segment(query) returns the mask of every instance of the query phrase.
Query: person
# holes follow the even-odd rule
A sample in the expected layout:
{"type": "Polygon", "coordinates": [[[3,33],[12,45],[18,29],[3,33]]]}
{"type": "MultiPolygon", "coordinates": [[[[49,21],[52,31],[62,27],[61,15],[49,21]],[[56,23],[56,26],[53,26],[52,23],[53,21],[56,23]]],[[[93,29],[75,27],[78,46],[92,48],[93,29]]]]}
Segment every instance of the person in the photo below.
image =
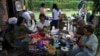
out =
{"type": "Polygon", "coordinates": [[[52,30],[52,26],[55,26],[55,28],[58,27],[58,23],[59,19],[60,11],[57,6],[58,5],[54,3],[52,9],[52,18],[53,18],[50,25],[50,30],[52,30]]]}
{"type": "Polygon", "coordinates": [[[83,37],[84,33],[83,34],[83,29],[85,25],[85,24],[80,21],[76,23],[76,32],[74,37],[76,38],[76,43],[78,43],[81,38],[82,35],[83,37]]]}
{"type": "Polygon", "coordinates": [[[45,3],[42,3],[40,9],[40,14],[45,14],[46,12],[45,3]]]}
{"type": "Polygon", "coordinates": [[[47,16],[46,13],[49,9],[50,11],[50,9],[45,7],[45,3],[42,3],[40,7],[40,14],[42,14],[46,15],[46,20],[49,20],[50,18],[50,16],[47,16]]]}
{"type": "MultiPolygon", "coordinates": [[[[15,48],[22,48],[21,44],[20,46],[14,43],[17,37],[18,38],[20,36],[22,35],[20,34],[24,35],[22,33],[23,31],[21,27],[22,26],[18,26],[21,25],[21,24],[23,20],[23,18],[22,17],[18,18],[14,17],[12,17],[8,19],[8,24],[10,24],[10,25],[8,29],[6,31],[4,36],[4,40],[2,45],[4,50],[8,50],[6,52],[7,55],[9,51],[14,49],[15,48]],[[9,28],[10,28],[12,27],[12,29],[9,30],[9,28]],[[17,24],[17,25],[16,26],[16,24],[17,24]],[[12,25],[13,25],[14,26],[12,26],[12,25]]],[[[22,42],[18,43],[19,44],[22,42]]],[[[24,28],[24,27],[23,26],[23,28],[24,28]]],[[[25,28],[25,30],[26,30],[26,29],[25,28]]],[[[25,34],[25,31],[24,32],[25,34]]]]}
{"type": "Polygon", "coordinates": [[[95,16],[96,12],[97,11],[93,10],[91,15],[90,15],[88,23],[91,24],[93,24],[93,21],[91,21],[95,18],[96,14],[95,16]]]}
{"type": "Polygon", "coordinates": [[[86,15],[86,22],[89,23],[89,19],[91,15],[92,14],[88,11],[86,15]]]}
{"type": "Polygon", "coordinates": [[[21,47],[27,46],[27,43],[20,41],[23,39],[29,34],[32,33],[31,31],[26,28],[24,24],[25,24],[25,19],[23,17],[19,17],[18,20],[17,24],[14,26],[12,37],[13,37],[13,43],[19,46],[23,46],[21,47]]]}
{"type": "Polygon", "coordinates": [[[83,4],[81,9],[79,11],[79,15],[84,19],[85,16],[87,12],[85,6],[85,4],[83,4]]]}
{"type": "Polygon", "coordinates": [[[37,31],[36,26],[36,21],[34,13],[31,11],[24,11],[22,14],[22,16],[25,20],[25,27],[29,29],[30,31],[35,32],[37,31]]]}
{"type": "Polygon", "coordinates": [[[84,4],[84,0],[80,0],[79,4],[78,5],[78,9],[80,10],[81,9],[83,4],[84,4]]]}
{"type": "Polygon", "coordinates": [[[40,22],[39,20],[36,24],[38,31],[44,31],[44,29],[50,30],[49,29],[50,24],[46,19],[45,21],[46,16],[44,14],[40,14],[39,16],[40,22]]]}
{"type": "Polygon", "coordinates": [[[65,26],[65,22],[63,22],[63,14],[62,14],[60,15],[59,16],[59,25],[58,23],[59,30],[61,30],[62,31],[65,26]]]}
{"type": "Polygon", "coordinates": [[[84,26],[83,31],[84,29],[84,35],[81,39],[78,44],[78,47],[77,47],[70,51],[69,56],[95,56],[96,54],[97,49],[98,45],[98,40],[96,36],[93,32],[94,32],[94,30],[93,26],[89,25],[85,25],[87,26],[84,26]],[[80,49],[80,47],[81,47],[81,48],[80,49]]]}
{"type": "Polygon", "coordinates": [[[36,22],[34,13],[31,11],[24,10],[22,14],[22,16],[25,20],[26,24],[26,27],[30,27],[32,25],[32,21],[33,19],[35,23],[36,22]]]}
{"type": "MultiPolygon", "coordinates": [[[[9,46],[10,42],[9,44],[10,41],[6,38],[6,35],[9,36],[11,36],[7,34],[10,33],[11,35],[12,31],[13,29],[14,31],[14,25],[17,23],[18,19],[19,18],[14,17],[10,17],[12,18],[9,18],[7,22],[8,26],[8,28],[5,33],[4,38],[3,44],[3,48],[7,50],[12,49],[10,45],[9,46]]],[[[9,38],[10,37],[8,37],[8,38],[9,38]]],[[[13,38],[12,37],[12,39],[13,39],[13,38]]]]}

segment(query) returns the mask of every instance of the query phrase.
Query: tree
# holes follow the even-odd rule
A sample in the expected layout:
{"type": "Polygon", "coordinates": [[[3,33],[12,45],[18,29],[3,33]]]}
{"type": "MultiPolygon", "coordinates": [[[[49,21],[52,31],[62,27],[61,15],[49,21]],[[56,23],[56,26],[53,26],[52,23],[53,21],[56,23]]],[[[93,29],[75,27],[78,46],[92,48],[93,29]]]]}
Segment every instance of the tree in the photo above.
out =
{"type": "Polygon", "coordinates": [[[93,1],[94,2],[93,5],[93,10],[97,11],[95,12],[100,12],[100,0],[86,0],[89,1],[93,1]]]}
{"type": "Polygon", "coordinates": [[[100,12],[100,0],[93,0],[94,4],[93,3],[93,8],[96,12],[100,12]]]}
{"type": "Polygon", "coordinates": [[[26,0],[27,5],[26,3],[26,5],[29,10],[33,10],[33,6],[34,6],[33,0],[26,0]]]}

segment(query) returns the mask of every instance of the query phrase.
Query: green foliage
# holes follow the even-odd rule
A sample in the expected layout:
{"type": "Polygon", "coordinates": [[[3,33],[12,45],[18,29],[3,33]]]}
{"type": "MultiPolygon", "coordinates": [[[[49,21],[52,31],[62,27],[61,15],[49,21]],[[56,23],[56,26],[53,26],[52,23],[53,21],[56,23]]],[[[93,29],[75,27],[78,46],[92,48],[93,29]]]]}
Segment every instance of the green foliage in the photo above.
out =
{"type": "Polygon", "coordinates": [[[29,10],[33,10],[34,2],[33,0],[26,0],[26,6],[29,10]]]}
{"type": "MultiPolygon", "coordinates": [[[[61,9],[72,9],[77,10],[77,6],[79,2],[79,0],[27,0],[26,5],[27,3],[27,7],[31,10],[39,10],[41,3],[45,3],[46,5],[46,7],[51,8],[52,8],[52,4],[54,3],[58,3],[57,4],[60,10],[61,9]]],[[[86,2],[87,8],[90,9],[93,7],[91,5],[94,3],[92,2],[86,2]]]]}
{"type": "Polygon", "coordinates": [[[100,0],[93,0],[94,2],[94,6],[93,4],[94,9],[98,12],[100,12],[100,0]]]}
{"type": "Polygon", "coordinates": [[[86,5],[88,10],[92,10],[93,8],[93,2],[87,2],[86,5]]]}
{"type": "Polygon", "coordinates": [[[100,0],[86,0],[89,1],[93,1],[94,3],[93,4],[93,8],[96,12],[100,12],[100,0]]]}

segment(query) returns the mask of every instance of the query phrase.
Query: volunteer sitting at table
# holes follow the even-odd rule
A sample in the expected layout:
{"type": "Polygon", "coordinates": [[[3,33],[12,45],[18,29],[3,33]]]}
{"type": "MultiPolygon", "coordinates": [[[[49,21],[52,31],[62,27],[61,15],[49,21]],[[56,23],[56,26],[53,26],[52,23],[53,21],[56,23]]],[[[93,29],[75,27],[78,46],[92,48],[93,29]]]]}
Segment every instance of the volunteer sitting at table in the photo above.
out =
{"type": "Polygon", "coordinates": [[[46,20],[45,21],[46,16],[44,14],[40,14],[39,17],[40,20],[36,23],[36,24],[38,31],[43,31],[44,29],[49,30],[50,23],[46,20]]]}
{"type": "Polygon", "coordinates": [[[93,32],[94,32],[94,28],[90,25],[86,25],[86,27],[85,25],[83,29],[84,35],[85,36],[81,37],[81,39],[77,45],[79,46],[75,48],[71,51],[70,50],[69,56],[95,56],[96,54],[98,44],[98,40],[96,36],[93,32]]]}

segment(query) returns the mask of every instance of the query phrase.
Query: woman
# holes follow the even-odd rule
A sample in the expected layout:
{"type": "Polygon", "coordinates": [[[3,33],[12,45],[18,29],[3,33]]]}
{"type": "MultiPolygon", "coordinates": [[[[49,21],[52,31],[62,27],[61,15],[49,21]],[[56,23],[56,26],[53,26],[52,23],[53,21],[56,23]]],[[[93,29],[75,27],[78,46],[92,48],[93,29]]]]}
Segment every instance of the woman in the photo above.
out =
{"type": "Polygon", "coordinates": [[[79,11],[79,15],[84,19],[85,16],[87,12],[86,9],[85,4],[83,4],[81,9],[79,11]]]}
{"type": "Polygon", "coordinates": [[[55,28],[58,27],[58,23],[60,12],[56,4],[53,4],[52,12],[52,16],[53,18],[50,26],[50,30],[52,30],[52,26],[55,26],[55,28]]]}
{"type": "Polygon", "coordinates": [[[50,23],[49,25],[49,23],[46,19],[45,21],[46,16],[44,14],[40,14],[39,16],[40,22],[39,20],[36,24],[38,31],[43,31],[45,29],[49,30],[50,23]]]}

